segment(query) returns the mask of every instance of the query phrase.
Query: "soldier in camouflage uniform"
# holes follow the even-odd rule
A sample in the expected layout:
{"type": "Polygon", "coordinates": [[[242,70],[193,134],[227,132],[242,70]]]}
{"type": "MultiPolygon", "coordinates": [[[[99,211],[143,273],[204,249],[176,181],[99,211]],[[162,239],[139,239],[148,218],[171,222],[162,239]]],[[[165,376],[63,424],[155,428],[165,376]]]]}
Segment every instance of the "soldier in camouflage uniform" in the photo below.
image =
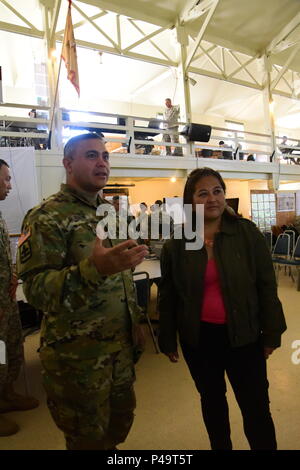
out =
{"type": "MultiPolygon", "coordinates": [[[[24,359],[23,350],[23,340],[21,323],[16,298],[17,278],[13,271],[9,238],[5,223],[0,212],[0,340],[2,345],[5,345],[5,361],[0,361],[0,413],[15,411],[20,411],[34,408],[38,405],[38,401],[30,397],[24,397],[15,393],[13,389],[13,385],[19,374],[20,368],[24,359]]],[[[0,201],[6,198],[11,188],[11,179],[8,165],[4,160],[0,159],[0,201]]],[[[0,417],[0,436],[8,436],[16,433],[19,429],[16,423],[1,416],[0,417]]]]}
{"type": "Polygon", "coordinates": [[[24,237],[18,252],[18,272],[24,283],[25,294],[29,302],[45,312],[42,327],[40,353],[43,369],[43,382],[47,395],[49,409],[56,424],[65,434],[67,449],[77,450],[90,449],[109,450],[125,440],[132,425],[136,403],[133,385],[135,378],[134,363],[139,334],[140,311],[137,306],[131,269],[141,262],[148,249],[132,240],[123,241],[108,239],[102,241],[96,237],[96,227],[100,219],[96,214],[98,206],[106,202],[98,196],[98,192],[106,185],[109,174],[109,155],[105,147],[103,139],[95,134],[85,134],[70,139],[64,150],[64,164],[67,175],[67,184],[63,185],[60,191],[29,212],[23,222],[24,237]]]}

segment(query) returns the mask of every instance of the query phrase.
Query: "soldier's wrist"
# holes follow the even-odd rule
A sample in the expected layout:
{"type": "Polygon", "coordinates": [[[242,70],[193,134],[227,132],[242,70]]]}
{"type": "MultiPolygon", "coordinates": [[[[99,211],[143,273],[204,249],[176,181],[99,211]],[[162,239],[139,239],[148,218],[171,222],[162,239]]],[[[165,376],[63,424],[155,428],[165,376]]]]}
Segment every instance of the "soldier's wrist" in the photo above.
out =
{"type": "Polygon", "coordinates": [[[94,258],[91,256],[88,258],[90,263],[96,268],[98,274],[101,278],[102,281],[106,280],[108,276],[107,274],[102,272],[100,267],[98,265],[94,258]]]}

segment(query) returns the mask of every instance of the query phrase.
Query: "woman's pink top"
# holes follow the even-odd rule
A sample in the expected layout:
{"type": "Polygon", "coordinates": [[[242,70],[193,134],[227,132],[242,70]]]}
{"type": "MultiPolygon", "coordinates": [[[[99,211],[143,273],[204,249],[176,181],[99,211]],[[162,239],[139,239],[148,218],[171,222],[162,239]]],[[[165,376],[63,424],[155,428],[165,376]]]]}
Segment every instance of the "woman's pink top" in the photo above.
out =
{"type": "Polygon", "coordinates": [[[207,264],[204,281],[204,297],[201,314],[201,321],[203,321],[211,323],[222,324],[226,323],[226,313],[222,295],[221,291],[219,275],[217,268],[216,263],[214,259],[210,259],[207,264]]]}

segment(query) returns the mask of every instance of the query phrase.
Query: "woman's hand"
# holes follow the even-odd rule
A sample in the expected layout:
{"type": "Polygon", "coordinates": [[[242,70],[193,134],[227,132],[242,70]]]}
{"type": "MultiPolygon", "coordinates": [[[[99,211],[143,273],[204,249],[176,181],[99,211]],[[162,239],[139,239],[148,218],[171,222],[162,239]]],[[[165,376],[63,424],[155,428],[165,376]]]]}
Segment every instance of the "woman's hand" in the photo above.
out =
{"type": "Polygon", "coordinates": [[[177,352],[166,353],[166,354],[172,363],[173,362],[178,362],[179,358],[178,352],[176,351],[177,352]]]}

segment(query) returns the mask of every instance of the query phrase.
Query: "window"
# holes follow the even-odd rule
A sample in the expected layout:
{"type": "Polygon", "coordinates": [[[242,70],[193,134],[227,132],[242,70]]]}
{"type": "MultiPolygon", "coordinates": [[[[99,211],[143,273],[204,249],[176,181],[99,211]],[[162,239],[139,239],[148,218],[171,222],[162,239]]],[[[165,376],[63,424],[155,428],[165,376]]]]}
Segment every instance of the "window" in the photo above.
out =
{"type": "Polygon", "coordinates": [[[251,210],[252,220],[258,227],[262,231],[271,231],[271,227],[276,224],[276,201],[274,193],[270,193],[266,191],[267,192],[255,193],[251,193],[251,210]]]}

